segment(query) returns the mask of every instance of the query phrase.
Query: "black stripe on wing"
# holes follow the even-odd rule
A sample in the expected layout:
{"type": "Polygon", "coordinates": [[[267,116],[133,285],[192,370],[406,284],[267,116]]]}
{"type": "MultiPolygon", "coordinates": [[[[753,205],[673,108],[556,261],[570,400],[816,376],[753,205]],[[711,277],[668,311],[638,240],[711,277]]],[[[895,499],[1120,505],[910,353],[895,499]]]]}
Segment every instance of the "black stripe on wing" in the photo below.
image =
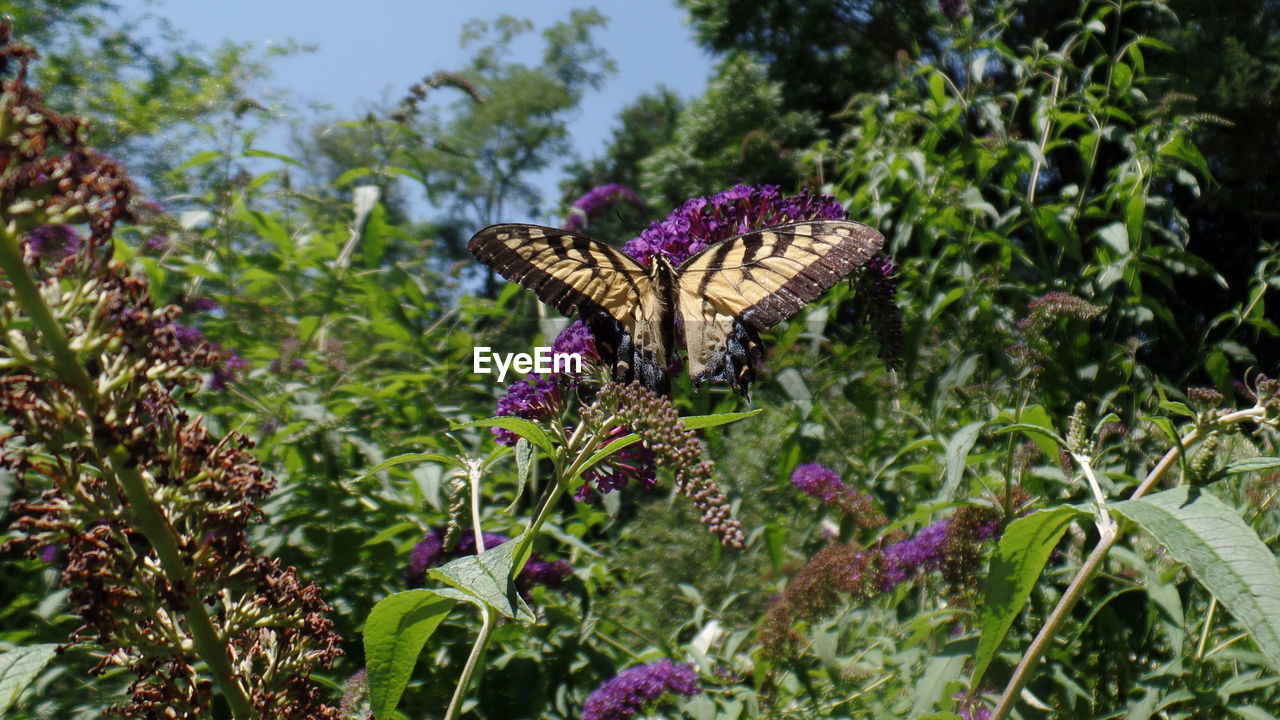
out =
{"type": "Polygon", "coordinates": [[[873,228],[851,221],[816,220],[787,224],[751,232],[712,246],[685,261],[677,270],[677,281],[684,291],[708,298],[721,312],[740,319],[757,331],[762,331],[792,316],[874,255],[884,244],[884,237],[873,228]]]}
{"type": "Polygon", "coordinates": [[[500,224],[487,227],[475,234],[468,243],[468,250],[482,263],[492,268],[500,275],[533,291],[539,299],[568,315],[601,308],[617,320],[622,320],[640,298],[640,290],[636,285],[646,277],[644,268],[616,249],[587,237],[552,228],[522,224],[500,224]]]}

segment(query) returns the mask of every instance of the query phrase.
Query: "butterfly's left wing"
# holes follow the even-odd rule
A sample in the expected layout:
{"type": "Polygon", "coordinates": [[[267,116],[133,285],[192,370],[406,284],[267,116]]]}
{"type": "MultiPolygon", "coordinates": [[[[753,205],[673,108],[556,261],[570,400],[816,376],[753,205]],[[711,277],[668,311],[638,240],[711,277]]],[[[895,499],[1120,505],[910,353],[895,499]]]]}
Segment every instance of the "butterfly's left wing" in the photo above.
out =
{"type": "Polygon", "coordinates": [[[817,220],[773,227],[747,233],[712,246],[685,261],[677,270],[676,293],[678,315],[682,320],[690,374],[695,383],[714,380],[730,383],[734,390],[745,395],[761,355],[759,333],[788,318],[827,291],[834,284],[871,258],[884,245],[884,237],[872,227],[851,221],[817,220]]]}
{"type": "Polygon", "coordinates": [[[670,342],[670,318],[662,297],[643,266],[613,247],[582,235],[552,228],[521,224],[498,224],[481,229],[467,244],[473,256],[506,278],[535,292],[539,299],[568,315],[578,314],[591,330],[602,358],[611,365],[615,380],[622,382],[639,381],[647,387],[665,393],[668,389],[667,365],[670,342]]]}

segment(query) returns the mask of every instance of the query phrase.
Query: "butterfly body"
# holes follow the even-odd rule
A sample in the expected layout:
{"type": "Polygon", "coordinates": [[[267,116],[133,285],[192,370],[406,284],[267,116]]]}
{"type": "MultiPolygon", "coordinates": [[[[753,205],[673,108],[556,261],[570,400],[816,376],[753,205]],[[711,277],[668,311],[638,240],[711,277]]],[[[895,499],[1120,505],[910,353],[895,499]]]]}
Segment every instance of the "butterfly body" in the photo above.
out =
{"type": "Polygon", "coordinates": [[[759,333],[799,311],[880,249],[884,238],[872,228],[850,221],[813,220],[752,231],[711,246],[676,266],[656,252],[645,266],[611,246],[571,232],[524,224],[498,224],[479,231],[467,245],[474,256],[503,276],[534,291],[540,299],[568,315],[578,314],[591,330],[600,356],[611,365],[615,381],[636,381],[658,392],[669,392],[669,368],[679,339],[686,349],[690,376],[696,384],[709,381],[725,382],[745,396],[763,354],[759,333]]]}

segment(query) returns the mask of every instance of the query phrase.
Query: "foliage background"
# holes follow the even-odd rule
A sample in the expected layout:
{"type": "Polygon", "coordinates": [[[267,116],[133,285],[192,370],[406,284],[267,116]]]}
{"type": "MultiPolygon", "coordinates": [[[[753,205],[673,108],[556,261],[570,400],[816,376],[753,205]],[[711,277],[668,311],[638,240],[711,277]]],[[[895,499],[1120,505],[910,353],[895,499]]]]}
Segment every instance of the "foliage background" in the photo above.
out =
{"type": "MultiPolygon", "coordinates": [[[[378,599],[402,589],[412,547],[447,517],[447,473],[433,462],[368,471],[398,453],[456,450],[442,432],[454,423],[490,416],[501,387],[469,370],[473,345],[518,352],[555,335],[533,298],[476,267],[462,247],[475,229],[522,211],[564,216],[575,198],[607,181],[634,187],[644,207],[621,205],[591,220],[591,235],[620,244],[682,202],[745,182],[832,193],[854,218],[881,229],[899,266],[905,361],[897,372],[880,364],[849,287],[837,287],[810,313],[770,333],[767,370],[752,403],[762,414],[706,435],[706,448],[751,536],[745,552],[722,552],[683,502],[628,490],[597,506],[565,501],[538,550],[576,568],[565,591],[534,590],[541,623],[500,627],[469,711],[474,718],[579,717],[586,694],[626,666],[663,657],[698,662],[709,692],[679,706],[690,717],[915,717],[950,708],[975,645],[975,593],[952,595],[931,575],[868,601],[844,596],[835,611],[797,626],[805,641],[784,657],[767,654],[756,631],[771,602],[840,526],[840,513],[798,493],[787,480],[800,463],[823,462],[883,509],[890,526],[841,536],[867,544],[898,530],[912,533],[967,503],[1018,511],[1089,499],[1070,467],[996,429],[1032,416],[1063,432],[1078,401],[1091,424],[1117,423],[1093,436],[1096,465],[1113,494],[1134,486],[1169,443],[1159,417],[1192,386],[1211,387],[1231,404],[1250,404],[1239,381],[1251,368],[1275,375],[1280,335],[1271,305],[1280,280],[1274,195],[1280,163],[1274,128],[1280,84],[1280,9],[1260,0],[1223,8],[1197,0],[1056,3],[679,0],[718,66],[703,95],[687,102],[659,89],[618,110],[615,135],[601,156],[567,162],[566,120],[613,69],[607,51],[592,40],[607,12],[575,10],[542,34],[538,64],[516,63],[504,49],[532,26],[517,18],[485,18],[463,28],[472,61],[405,94],[406,101],[299,133],[291,147],[262,147],[261,130],[281,120],[243,94],[271,65],[242,47],[193,56],[177,38],[153,48],[105,2],[44,1],[0,6],[44,53],[36,78],[52,105],[93,117],[95,142],[129,166],[157,208],[118,233],[116,253],[147,277],[157,298],[185,307],[184,321],[249,362],[235,383],[188,398],[217,429],[245,431],[280,484],[254,534],[258,546],[322,585],[347,654],[327,681],[336,692],[364,666],[360,624],[378,599]],[[1098,310],[1092,317],[1032,303],[1052,292],[1073,294],[1098,310]],[[541,197],[530,178],[548,167],[564,173],[560,198],[541,197]]],[[[1148,538],[1132,536],[1092,587],[1034,680],[1022,717],[1271,717],[1280,705],[1278,678],[1228,615],[1148,538]]],[[[67,612],[56,566],[10,551],[0,594],[0,642],[60,642],[79,622],[67,612]]],[[[1270,436],[1242,432],[1180,472],[1239,509],[1273,551],[1277,547],[1276,470],[1216,475],[1232,458],[1276,454],[1270,436]]],[[[89,681],[90,648],[65,653],[23,697],[18,717],[94,717],[125,690],[122,674],[89,681]]],[[[407,717],[435,717],[447,703],[476,624],[458,613],[432,638],[400,706],[407,717]]],[[[1088,526],[1069,531],[980,690],[995,692],[1096,537],[1088,526]]],[[[537,493],[517,497],[513,462],[486,480],[485,530],[515,536],[537,493]]],[[[744,408],[720,388],[693,393],[685,381],[674,395],[683,415],[744,408]]],[[[470,450],[488,451],[493,439],[480,429],[455,434],[470,450]]],[[[32,491],[5,478],[6,500],[32,491]]]]}

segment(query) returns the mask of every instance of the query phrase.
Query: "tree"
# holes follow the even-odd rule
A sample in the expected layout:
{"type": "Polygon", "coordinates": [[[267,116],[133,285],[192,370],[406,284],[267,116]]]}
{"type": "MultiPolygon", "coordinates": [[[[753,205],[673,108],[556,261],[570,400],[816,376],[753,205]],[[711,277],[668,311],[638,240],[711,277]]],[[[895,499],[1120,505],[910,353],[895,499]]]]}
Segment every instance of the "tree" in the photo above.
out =
{"type": "MultiPolygon", "coordinates": [[[[595,10],[574,10],[567,21],[554,24],[543,32],[545,45],[539,65],[529,66],[509,59],[510,49],[517,38],[532,29],[532,23],[505,15],[492,23],[472,20],[463,31],[463,46],[477,46],[469,65],[457,74],[471,85],[483,102],[464,97],[446,107],[426,106],[412,128],[422,143],[407,150],[406,159],[424,183],[428,199],[446,212],[449,224],[471,229],[502,221],[539,216],[542,199],[533,177],[571,152],[566,124],[587,90],[597,88],[613,70],[613,62],[591,41],[591,32],[607,21],[595,10]]],[[[459,239],[470,234],[457,232],[452,250],[461,254],[459,239]]]]}
{"type": "MultiPolygon", "coordinates": [[[[40,49],[41,61],[34,66],[34,83],[52,104],[90,119],[89,143],[119,157],[128,157],[135,175],[155,183],[172,165],[174,155],[185,156],[190,125],[220,114],[262,105],[245,95],[253,79],[265,75],[263,60],[251,58],[248,47],[227,43],[209,55],[191,44],[164,21],[147,14],[133,21],[121,17],[116,6],[107,0],[0,0],[0,15],[12,15],[17,36],[40,49]]],[[[271,53],[287,53],[295,50],[287,46],[271,53]]]]}

